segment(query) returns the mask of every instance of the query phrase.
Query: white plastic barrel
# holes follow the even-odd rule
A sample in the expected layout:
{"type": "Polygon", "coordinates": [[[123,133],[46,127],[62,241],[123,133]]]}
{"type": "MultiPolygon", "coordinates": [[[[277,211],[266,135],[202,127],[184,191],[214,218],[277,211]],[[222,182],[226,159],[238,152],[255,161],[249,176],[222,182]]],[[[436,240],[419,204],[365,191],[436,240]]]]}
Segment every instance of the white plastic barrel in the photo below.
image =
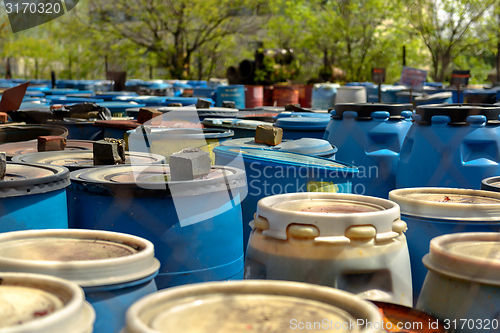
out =
{"type": "Polygon", "coordinates": [[[259,200],[255,219],[249,224],[253,227],[248,244],[245,263],[245,279],[285,280],[320,284],[348,291],[367,299],[390,302],[408,306],[412,306],[412,289],[409,257],[405,234],[407,224],[400,220],[399,206],[393,202],[379,198],[349,194],[312,192],[275,195],[259,200]]]}
{"type": "Polygon", "coordinates": [[[327,331],[361,333],[384,333],[382,317],[377,308],[371,303],[358,298],[352,294],[339,290],[302,283],[278,281],[233,281],[204,283],[172,288],[151,295],[142,299],[133,305],[127,313],[127,326],[121,333],[169,333],[173,332],[192,333],[206,333],[210,332],[225,333],[264,332],[276,333],[297,331],[312,332],[323,332],[327,331]]]}
{"type": "Polygon", "coordinates": [[[0,333],[92,333],[95,316],[94,309],[85,301],[84,292],[78,285],[72,282],[51,276],[37,274],[17,273],[0,273],[0,333]]]}
{"type": "Polygon", "coordinates": [[[433,239],[430,244],[430,252],[424,257],[423,262],[429,270],[417,303],[418,308],[441,319],[445,327],[457,333],[469,333],[487,331],[498,332],[500,325],[500,233],[492,232],[484,233],[462,233],[439,236],[433,239]]]}
{"type": "Polygon", "coordinates": [[[366,103],[367,101],[366,91],[365,87],[361,86],[343,86],[337,88],[337,93],[335,99],[335,104],[344,103],[366,103]]]}

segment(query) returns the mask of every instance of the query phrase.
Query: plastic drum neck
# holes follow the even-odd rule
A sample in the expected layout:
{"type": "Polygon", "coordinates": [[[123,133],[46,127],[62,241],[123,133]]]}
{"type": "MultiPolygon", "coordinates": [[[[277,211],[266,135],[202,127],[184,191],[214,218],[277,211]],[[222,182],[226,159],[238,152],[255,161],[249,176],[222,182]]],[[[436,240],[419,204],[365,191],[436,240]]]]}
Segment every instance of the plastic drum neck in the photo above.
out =
{"type": "Polygon", "coordinates": [[[428,268],[439,273],[456,278],[468,281],[477,282],[496,286],[500,286],[500,281],[498,277],[500,274],[500,261],[498,258],[498,252],[500,248],[500,233],[489,233],[464,233],[445,235],[437,237],[431,240],[430,247],[430,252],[423,259],[424,265],[428,268]]]}
{"type": "Polygon", "coordinates": [[[314,193],[299,193],[275,195],[261,199],[258,203],[257,210],[257,216],[265,218],[269,224],[269,229],[262,231],[265,235],[279,239],[287,239],[287,229],[290,224],[312,225],[319,230],[319,235],[316,240],[329,240],[333,242],[339,241],[349,243],[350,239],[345,235],[348,228],[355,226],[371,226],[375,228],[377,240],[395,238],[399,234],[393,231],[393,223],[400,220],[400,211],[398,205],[388,200],[373,197],[350,194],[328,193],[314,193]],[[342,205],[348,207],[355,207],[353,212],[336,211],[335,207],[328,213],[329,206],[342,205]],[[306,211],[298,209],[287,209],[288,207],[299,206],[309,207],[313,210],[306,211]],[[315,202],[321,204],[316,206],[315,202]],[[315,208],[319,211],[314,212],[315,208]],[[357,213],[356,208],[360,209],[357,213]]]}
{"type": "Polygon", "coordinates": [[[394,190],[389,193],[389,199],[396,202],[400,206],[402,215],[415,216],[419,217],[443,220],[464,221],[474,221],[495,222],[500,221],[500,193],[478,190],[447,188],[427,188],[418,188],[400,189],[394,190]],[[474,203],[482,200],[492,201],[489,203],[474,203]],[[441,199],[430,200],[431,196],[441,199]],[[459,201],[454,199],[459,197],[459,201]]]}
{"type": "Polygon", "coordinates": [[[446,116],[450,117],[449,125],[467,125],[467,117],[474,115],[482,115],[486,117],[488,124],[500,124],[499,118],[500,114],[500,106],[496,106],[489,104],[432,104],[430,105],[426,105],[418,106],[416,110],[416,114],[420,115],[421,118],[418,122],[418,124],[425,125],[430,125],[433,116],[446,116]]]}
{"type": "MultiPolygon", "coordinates": [[[[76,283],[82,287],[91,287],[113,285],[138,280],[155,274],[160,266],[159,261],[154,256],[154,245],[146,239],[130,235],[105,231],[72,229],[64,230],[36,230],[9,232],[0,234],[0,269],[15,272],[30,272],[55,276],[69,280],[76,283]],[[9,251],[5,252],[1,250],[3,243],[12,246],[18,243],[22,251],[22,244],[32,244],[36,249],[37,239],[39,243],[44,239],[52,239],[56,240],[75,239],[85,242],[103,241],[127,246],[137,252],[121,257],[107,258],[104,251],[102,259],[88,260],[73,260],[65,261],[45,260],[38,258],[29,259],[30,254],[19,259],[17,252],[13,257],[9,255],[9,251]]],[[[42,255],[38,253],[33,256],[42,255]]]]}
{"type": "Polygon", "coordinates": [[[404,111],[413,111],[413,104],[395,104],[373,103],[342,103],[335,105],[335,115],[332,115],[332,118],[337,119],[342,119],[344,112],[348,111],[352,111],[357,113],[356,119],[361,120],[372,120],[371,114],[374,112],[381,112],[379,111],[389,112],[391,118],[404,119],[400,114],[404,111]]]}

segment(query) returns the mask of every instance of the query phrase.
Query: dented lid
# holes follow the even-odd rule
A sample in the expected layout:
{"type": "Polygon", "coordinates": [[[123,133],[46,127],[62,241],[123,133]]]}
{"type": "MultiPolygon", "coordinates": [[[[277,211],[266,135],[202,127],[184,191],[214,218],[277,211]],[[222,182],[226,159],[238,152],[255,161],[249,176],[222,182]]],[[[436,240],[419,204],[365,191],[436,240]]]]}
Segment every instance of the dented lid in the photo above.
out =
{"type": "MultiPolygon", "coordinates": [[[[93,150],[88,150],[86,151],[60,151],[42,152],[20,155],[13,157],[13,162],[46,164],[66,167],[72,171],[86,168],[103,167],[101,166],[94,166],[93,150]]],[[[165,162],[165,157],[160,155],[147,153],[135,152],[125,152],[126,164],[159,164],[165,162]]]]}
{"type": "MultiPolygon", "coordinates": [[[[287,239],[287,233],[290,225],[301,225],[306,228],[313,227],[313,231],[310,238],[314,238],[318,242],[325,241],[332,242],[349,243],[352,238],[374,238],[378,241],[397,237],[402,232],[406,230],[406,224],[400,220],[400,213],[398,205],[388,200],[365,196],[348,194],[312,192],[275,195],[267,197],[260,200],[257,205],[256,220],[252,222],[253,226],[264,225],[263,234],[272,237],[280,239],[287,239]],[[265,219],[264,223],[258,219],[265,219]]],[[[294,227],[297,231],[301,227],[294,227]]]]}
{"type": "Polygon", "coordinates": [[[6,174],[4,179],[0,181],[0,198],[39,194],[59,190],[67,187],[70,183],[68,169],[60,166],[49,166],[21,163],[7,162],[6,167],[6,174]]]}
{"type": "MultiPolygon", "coordinates": [[[[0,151],[6,153],[6,158],[10,159],[15,156],[38,152],[38,146],[37,139],[33,140],[25,141],[20,142],[8,143],[0,145],[0,151]]],[[[65,151],[78,150],[92,150],[94,141],[82,140],[67,140],[66,144],[65,151]]]]}
{"type": "MultiPolygon", "coordinates": [[[[317,322],[324,323],[326,319],[334,332],[361,332],[368,333],[383,332],[379,324],[377,329],[372,325],[366,325],[367,322],[382,322],[381,315],[373,304],[345,291],[302,283],[278,281],[247,281],[204,283],[173,288],[153,294],[142,299],[131,307],[127,314],[127,333],[168,332],[200,333],[205,332],[236,333],[252,331],[278,333],[292,331],[295,325],[306,328],[305,322],[317,322]],[[199,318],[194,322],[192,318],[199,318]],[[341,328],[334,326],[340,324],[341,328]]],[[[308,327],[307,332],[322,332],[326,326],[308,327]]]]}
{"type": "Polygon", "coordinates": [[[125,234],[104,231],[71,229],[67,230],[35,230],[12,232],[0,234],[0,271],[27,272],[51,275],[66,279],[77,283],[83,287],[91,287],[109,285],[133,281],[153,275],[159,270],[159,262],[154,257],[154,248],[152,243],[142,238],[125,234]]]}
{"type": "Polygon", "coordinates": [[[486,232],[482,233],[461,233],[445,235],[437,237],[431,240],[430,247],[430,253],[425,256],[423,260],[426,267],[433,270],[452,277],[491,285],[500,286],[500,281],[497,276],[500,276],[500,233],[486,232]]]}
{"type": "Polygon", "coordinates": [[[389,199],[394,201],[400,205],[402,214],[430,218],[436,218],[445,220],[482,221],[500,221],[500,193],[478,190],[447,188],[409,188],[394,190],[389,193],[389,199]]]}

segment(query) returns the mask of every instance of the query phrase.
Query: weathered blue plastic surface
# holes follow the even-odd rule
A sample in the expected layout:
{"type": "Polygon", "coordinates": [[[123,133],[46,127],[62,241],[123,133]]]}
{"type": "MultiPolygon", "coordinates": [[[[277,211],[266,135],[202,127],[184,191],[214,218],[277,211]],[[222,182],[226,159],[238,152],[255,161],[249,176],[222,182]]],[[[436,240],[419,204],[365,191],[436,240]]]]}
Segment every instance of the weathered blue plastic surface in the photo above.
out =
{"type": "Polygon", "coordinates": [[[279,117],[274,125],[283,129],[283,139],[317,138],[322,140],[326,128],[329,122],[329,117],[327,113],[326,115],[320,114],[314,114],[318,116],[312,116],[309,114],[305,116],[279,117]]]}
{"type": "Polygon", "coordinates": [[[98,103],[100,106],[105,107],[109,109],[113,117],[120,117],[125,115],[125,110],[129,108],[136,107],[144,107],[147,105],[145,104],[126,102],[112,101],[108,101],[106,102],[102,102],[98,103]]]}
{"type": "Polygon", "coordinates": [[[96,287],[84,287],[85,297],[88,302],[92,305],[96,313],[96,319],[94,323],[94,333],[105,333],[120,332],[126,325],[126,312],[130,306],[143,297],[157,291],[156,283],[154,279],[156,274],[146,278],[131,282],[113,285],[96,287]]]}
{"type": "Polygon", "coordinates": [[[105,102],[101,99],[92,98],[74,97],[69,97],[57,95],[49,95],[46,97],[48,102],[52,105],[57,104],[63,104],[65,105],[79,103],[98,103],[105,102]]]}
{"type": "Polygon", "coordinates": [[[421,290],[428,269],[422,264],[422,259],[429,251],[430,242],[432,238],[442,235],[454,233],[469,232],[500,232],[500,222],[488,222],[478,221],[474,222],[453,220],[436,219],[419,217],[402,214],[401,219],[407,223],[408,229],[405,234],[406,234],[410,258],[412,276],[413,294],[413,299],[416,301],[421,290]]]}
{"type": "Polygon", "coordinates": [[[251,230],[249,223],[253,220],[253,216],[256,211],[258,201],[267,196],[286,193],[308,192],[308,184],[317,184],[322,183],[329,185],[328,189],[322,190],[341,193],[352,193],[352,180],[357,171],[356,167],[340,162],[336,162],[326,159],[302,154],[273,151],[268,151],[258,148],[243,148],[227,146],[219,146],[214,149],[216,165],[230,165],[234,161],[239,164],[244,163],[248,186],[248,194],[242,203],[243,225],[243,241],[246,248],[251,230]],[[314,166],[314,162],[321,165],[314,166]]]}
{"type": "Polygon", "coordinates": [[[103,128],[99,127],[93,126],[94,122],[57,122],[57,125],[65,127],[68,131],[68,135],[67,139],[78,140],[90,140],[94,141],[104,139],[104,132],[103,128]]]}
{"type": "Polygon", "coordinates": [[[227,86],[218,86],[216,92],[216,106],[221,108],[223,101],[235,101],[235,108],[240,109],[245,109],[245,89],[244,85],[229,85],[227,86]]]}
{"type": "MultiPolygon", "coordinates": [[[[401,150],[400,158],[396,178],[396,188],[431,186],[478,189],[482,179],[500,174],[500,124],[486,124],[486,117],[482,115],[469,116],[469,125],[463,126],[449,126],[450,117],[437,115],[433,117],[431,125],[422,125],[414,122],[408,133],[401,150]]],[[[420,119],[420,115],[414,115],[414,119],[420,119]]]]}
{"type": "MultiPolygon", "coordinates": [[[[333,145],[339,147],[339,151],[336,155],[336,160],[354,164],[360,169],[353,181],[353,193],[374,196],[387,199],[390,191],[396,188],[396,172],[400,150],[407,132],[411,125],[411,111],[402,111],[406,119],[389,120],[390,112],[378,111],[372,113],[372,120],[356,120],[357,112],[345,112],[342,119],[331,119],[325,131],[324,139],[329,141],[333,145]]],[[[333,116],[336,111],[332,111],[333,116]]]]}
{"type": "Polygon", "coordinates": [[[68,217],[66,193],[66,189],[59,190],[38,194],[29,194],[22,196],[9,197],[0,199],[0,232],[36,229],[68,229],[68,217]]]}
{"type": "Polygon", "coordinates": [[[311,97],[312,108],[317,109],[326,109],[333,108],[335,104],[335,99],[337,91],[336,87],[332,85],[328,85],[314,86],[311,97]]]}
{"type": "MultiPolygon", "coordinates": [[[[135,197],[123,193],[123,197],[113,197],[109,191],[103,190],[91,184],[85,185],[72,183],[68,189],[68,207],[70,219],[70,227],[75,228],[94,229],[121,232],[145,238],[154,244],[156,257],[161,263],[160,274],[155,278],[158,289],[189,283],[227,280],[240,273],[244,265],[240,198],[236,196],[230,203],[233,207],[201,222],[182,227],[179,222],[174,203],[170,196],[135,197]]],[[[208,204],[218,192],[211,192],[198,195],[194,194],[192,198],[194,204],[208,204]]]]}

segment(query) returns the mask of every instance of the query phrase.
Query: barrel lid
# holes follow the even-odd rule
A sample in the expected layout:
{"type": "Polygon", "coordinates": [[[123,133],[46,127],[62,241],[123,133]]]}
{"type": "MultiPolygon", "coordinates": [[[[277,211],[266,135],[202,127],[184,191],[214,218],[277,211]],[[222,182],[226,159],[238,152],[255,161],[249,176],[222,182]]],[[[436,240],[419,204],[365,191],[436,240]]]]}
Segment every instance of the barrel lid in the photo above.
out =
{"type": "Polygon", "coordinates": [[[68,131],[65,127],[61,126],[53,125],[32,125],[16,124],[14,125],[8,125],[0,127],[0,143],[17,142],[22,141],[26,141],[26,139],[34,139],[40,136],[45,136],[50,135],[66,137],[68,136],[68,131]]]}
{"type": "Polygon", "coordinates": [[[95,318],[95,311],[85,300],[84,294],[81,288],[75,283],[51,276],[25,273],[8,273],[0,272],[0,331],[12,333],[24,333],[33,332],[48,333],[64,331],[70,333],[82,332],[91,328],[95,318]]]}
{"type": "MultiPolygon", "coordinates": [[[[66,167],[72,171],[85,168],[103,167],[101,166],[94,166],[93,157],[93,150],[87,150],[83,151],[60,151],[40,152],[22,155],[13,156],[13,162],[27,163],[47,164],[57,166],[62,166],[66,167]]],[[[165,157],[160,155],[140,152],[125,152],[126,164],[134,163],[135,164],[157,164],[165,162],[165,157]]]]}
{"type": "Polygon", "coordinates": [[[235,189],[246,185],[246,176],[244,171],[236,168],[219,166],[212,166],[212,170],[207,176],[198,178],[191,181],[170,181],[170,170],[168,165],[164,164],[157,164],[153,165],[121,165],[79,170],[71,173],[71,180],[76,184],[80,184],[90,191],[106,191],[114,196],[154,197],[175,195],[180,196],[197,195],[201,194],[228,190],[228,188],[235,189]]]}
{"type": "Polygon", "coordinates": [[[492,285],[496,286],[500,286],[500,281],[498,277],[500,274],[500,233],[484,232],[486,233],[461,233],[439,236],[431,240],[430,245],[430,252],[424,257],[423,261],[425,266],[430,269],[449,276],[470,281],[492,285]]]}
{"type": "Polygon", "coordinates": [[[436,115],[449,116],[451,120],[449,124],[452,125],[465,125],[467,124],[466,120],[468,116],[475,115],[483,115],[487,118],[488,124],[500,124],[499,118],[500,114],[500,106],[497,106],[489,104],[433,104],[429,105],[421,105],[416,108],[416,114],[420,115],[421,119],[416,122],[425,125],[430,125],[432,117],[436,115]]]}
{"type": "Polygon", "coordinates": [[[486,190],[496,192],[500,192],[500,177],[498,176],[493,176],[495,177],[490,177],[482,180],[481,185],[481,190],[486,190]]]}
{"type": "Polygon", "coordinates": [[[0,329],[20,325],[37,319],[37,318],[49,315],[63,307],[63,302],[55,295],[46,291],[32,287],[16,286],[0,286],[0,329]]]}
{"type": "Polygon", "coordinates": [[[330,118],[330,114],[325,112],[326,113],[312,112],[291,112],[285,111],[287,112],[282,112],[277,115],[276,117],[277,119],[284,118],[296,117],[315,118],[330,118]]]}
{"type": "Polygon", "coordinates": [[[391,118],[397,117],[401,119],[401,113],[404,111],[413,111],[413,105],[408,103],[406,104],[395,104],[373,103],[341,103],[335,105],[335,114],[332,114],[332,118],[337,119],[343,119],[343,113],[347,111],[352,111],[357,113],[357,119],[362,120],[371,120],[371,114],[374,112],[389,112],[391,118]]]}
{"type": "MultiPolygon", "coordinates": [[[[149,295],[133,305],[127,313],[127,332],[178,332],[193,333],[204,332],[237,333],[249,331],[277,333],[293,330],[293,318],[297,323],[304,322],[323,322],[326,317],[333,330],[340,332],[351,332],[376,333],[384,331],[377,325],[366,325],[367,322],[380,323],[383,318],[374,305],[347,292],[336,289],[296,282],[274,281],[246,281],[240,281],[203,283],[172,288],[149,295]],[[340,329],[334,327],[335,323],[347,323],[348,328],[340,329]],[[192,321],[193,316],[200,320],[192,321]],[[349,322],[354,323],[349,328],[349,322]]],[[[313,333],[322,329],[316,328],[306,330],[313,333]]]]}
{"type": "Polygon", "coordinates": [[[429,101],[435,99],[442,99],[451,98],[453,94],[450,92],[441,92],[437,93],[429,94],[425,96],[415,97],[415,101],[429,101]]]}
{"type": "Polygon", "coordinates": [[[68,169],[60,166],[51,166],[31,164],[10,162],[7,162],[6,173],[4,180],[0,181],[0,198],[12,197],[37,194],[45,193],[65,188],[70,184],[68,169]]]}
{"type": "MultiPolygon", "coordinates": [[[[267,230],[262,231],[264,235],[280,239],[287,239],[291,225],[303,225],[298,229],[313,226],[318,231],[311,237],[317,242],[325,242],[350,243],[351,238],[374,238],[379,241],[395,238],[406,229],[406,225],[400,221],[400,211],[398,205],[388,200],[372,197],[350,194],[311,192],[306,193],[293,193],[270,196],[259,200],[257,207],[257,218],[264,218],[268,223],[267,230]]],[[[251,223],[255,226],[255,220],[251,223]]]]}
{"type": "Polygon", "coordinates": [[[221,143],[221,146],[227,146],[252,148],[260,148],[265,149],[299,153],[317,156],[333,155],[338,151],[337,147],[333,146],[326,140],[311,138],[304,138],[296,140],[285,140],[275,146],[269,146],[266,144],[255,143],[255,140],[252,136],[247,138],[243,138],[228,140],[221,143]]]}
{"type": "Polygon", "coordinates": [[[243,120],[232,118],[205,118],[202,122],[203,125],[208,126],[212,126],[228,128],[237,129],[256,130],[257,126],[262,125],[271,125],[271,123],[262,121],[254,120],[243,120]]]}
{"type": "Polygon", "coordinates": [[[282,128],[285,130],[298,130],[311,131],[320,130],[324,131],[330,120],[330,116],[326,117],[294,117],[278,118],[274,126],[282,128]]]}
{"type": "Polygon", "coordinates": [[[145,107],[145,104],[141,104],[134,101],[105,101],[99,103],[100,106],[110,108],[121,108],[140,107],[145,107]]]}
{"type": "Polygon", "coordinates": [[[157,127],[151,127],[151,134],[143,134],[141,128],[137,128],[134,130],[128,131],[129,141],[131,135],[137,135],[142,136],[146,135],[149,142],[156,140],[188,140],[201,139],[199,140],[209,139],[228,138],[234,136],[234,131],[229,129],[209,128],[200,129],[192,128],[179,128],[157,127]]]}
{"type": "MultiPolygon", "coordinates": [[[[24,141],[11,143],[1,144],[0,147],[0,151],[6,153],[7,158],[11,159],[13,157],[17,155],[21,155],[25,154],[38,152],[38,144],[36,139],[34,140],[24,141]]],[[[65,151],[78,150],[92,150],[93,146],[93,141],[83,140],[67,140],[65,151]]]]}
{"type": "Polygon", "coordinates": [[[444,220],[475,221],[495,222],[500,220],[500,193],[478,190],[447,188],[410,188],[393,190],[389,194],[389,199],[394,201],[400,205],[402,215],[416,216],[427,218],[435,218],[444,220]]]}
{"type": "Polygon", "coordinates": [[[0,269],[15,272],[26,272],[50,275],[66,279],[76,283],[83,287],[95,287],[112,285],[139,280],[156,274],[160,266],[159,262],[154,256],[154,246],[149,240],[126,234],[94,230],[62,229],[54,229],[52,230],[38,230],[18,231],[0,234],[0,269]]]}
{"type": "Polygon", "coordinates": [[[499,91],[496,89],[468,89],[464,91],[464,94],[469,95],[488,95],[495,94],[499,91]]]}
{"type": "Polygon", "coordinates": [[[238,157],[240,154],[246,161],[267,163],[285,166],[293,166],[314,169],[320,169],[326,171],[336,171],[340,172],[347,177],[351,176],[358,171],[357,167],[346,163],[329,160],[329,159],[302,154],[282,151],[266,150],[258,148],[243,148],[227,146],[219,146],[214,149],[215,155],[228,155],[234,157],[238,157]]]}
{"type": "Polygon", "coordinates": [[[364,86],[341,86],[336,89],[338,90],[364,90],[367,88],[364,86]]]}

